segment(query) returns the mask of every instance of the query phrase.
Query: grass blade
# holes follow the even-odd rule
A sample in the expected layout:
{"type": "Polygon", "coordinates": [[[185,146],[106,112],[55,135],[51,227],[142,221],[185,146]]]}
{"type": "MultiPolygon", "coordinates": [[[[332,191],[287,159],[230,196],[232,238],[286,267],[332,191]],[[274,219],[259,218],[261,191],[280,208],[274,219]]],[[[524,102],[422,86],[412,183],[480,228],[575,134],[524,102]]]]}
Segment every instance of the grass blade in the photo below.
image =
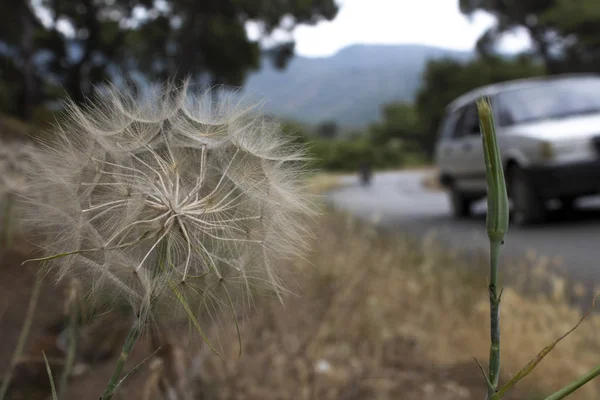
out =
{"type": "Polygon", "coordinates": [[[183,307],[189,319],[192,323],[204,341],[215,354],[222,358],[221,354],[213,347],[205,332],[201,327],[189,305],[182,294],[177,285],[173,280],[169,280],[169,285],[176,297],[183,307]]]}
{"type": "MultiPolygon", "coordinates": [[[[521,380],[532,372],[543,359],[546,356],[552,351],[557,344],[577,329],[590,313],[595,306],[596,296],[593,301],[591,306],[576,324],[572,328],[557,339],[552,343],[543,349],[505,385],[500,389],[497,392],[492,398],[492,400],[500,400],[506,393],[509,390],[521,380]]],[[[582,385],[588,381],[586,381],[581,384],[582,385]]],[[[583,380],[587,375],[582,378],[583,380]]],[[[563,397],[557,397],[558,399],[563,397]]]]}
{"type": "Polygon", "coordinates": [[[49,363],[45,354],[46,353],[42,351],[43,356],[45,363],[47,373],[49,378],[51,389],[52,395],[52,399],[54,400],[58,400],[58,396],[57,395],[55,386],[51,370],[49,363]]]}
{"type": "Polygon", "coordinates": [[[139,243],[143,241],[148,235],[148,233],[143,233],[139,239],[126,243],[115,246],[107,247],[101,247],[85,249],[81,249],[48,256],[45,257],[29,259],[22,262],[21,265],[23,265],[34,262],[44,261],[48,261],[68,256],[73,255],[104,250],[115,250],[128,247],[139,243]]]}
{"type": "MultiPolygon", "coordinates": [[[[217,351],[211,343],[208,337],[200,325],[184,296],[179,289],[176,282],[169,278],[168,285],[184,309],[188,317],[188,319],[194,326],[207,346],[217,355],[222,358],[221,354],[217,351]]],[[[163,243],[159,249],[159,258],[158,262],[159,266],[163,272],[172,265],[170,258],[170,247],[171,243],[167,239],[166,243],[163,243]]]]}
{"type": "Polygon", "coordinates": [[[598,365],[581,377],[545,399],[546,400],[560,400],[566,397],[571,394],[584,385],[599,375],[600,375],[600,365],[598,365]]]}
{"type": "Polygon", "coordinates": [[[139,368],[153,357],[161,348],[159,347],[153,352],[143,360],[139,363],[130,371],[122,377],[107,395],[110,396],[114,395],[116,391],[124,382],[127,379],[136,372],[139,368]]]}
{"type": "Polygon", "coordinates": [[[43,279],[43,274],[38,273],[32,290],[24,323],[19,336],[10,364],[3,377],[2,385],[0,387],[0,400],[4,399],[9,388],[18,359],[21,357],[30,332],[33,319],[37,305],[43,279]]]}
{"type": "Polygon", "coordinates": [[[143,326],[143,322],[136,318],[126,338],[119,358],[114,371],[104,392],[100,398],[102,400],[111,400],[115,392],[116,387],[119,382],[121,373],[130,355],[142,332],[143,326]]]}
{"type": "Polygon", "coordinates": [[[139,363],[126,374],[123,377],[118,383],[115,388],[115,389],[119,387],[124,381],[136,372],[139,368],[153,357],[160,351],[161,347],[159,347],[153,352],[139,363]]]}

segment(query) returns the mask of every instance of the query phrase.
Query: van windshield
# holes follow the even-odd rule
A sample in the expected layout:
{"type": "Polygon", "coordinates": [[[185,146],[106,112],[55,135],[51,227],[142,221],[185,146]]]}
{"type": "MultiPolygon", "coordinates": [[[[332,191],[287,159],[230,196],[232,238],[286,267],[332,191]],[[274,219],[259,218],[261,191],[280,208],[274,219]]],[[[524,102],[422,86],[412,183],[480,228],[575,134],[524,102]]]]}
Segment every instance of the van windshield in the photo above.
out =
{"type": "Polygon", "coordinates": [[[536,86],[499,93],[496,97],[497,107],[497,118],[499,125],[505,126],[551,119],[558,119],[587,114],[600,113],[600,78],[579,78],[550,82],[546,82],[536,86]]]}

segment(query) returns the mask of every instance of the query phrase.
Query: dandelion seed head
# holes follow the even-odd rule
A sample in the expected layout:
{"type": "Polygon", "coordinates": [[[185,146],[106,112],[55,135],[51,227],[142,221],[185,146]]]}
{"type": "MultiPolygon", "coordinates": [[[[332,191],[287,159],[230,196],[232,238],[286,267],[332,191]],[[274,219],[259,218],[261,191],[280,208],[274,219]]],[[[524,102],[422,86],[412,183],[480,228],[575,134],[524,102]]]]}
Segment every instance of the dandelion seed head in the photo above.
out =
{"type": "Polygon", "coordinates": [[[230,302],[232,298],[247,298],[252,290],[266,290],[279,296],[285,291],[275,259],[299,255],[306,249],[308,234],[304,219],[316,212],[303,184],[306,156],[303,149],[292,145],[275,123],[266,121],[258,106],[245,106],[229,97],[207,91],[200,95],[195,94],[187,81],[179,85],[153,86],[144,93],[134,93],[111,86],[99,87],[96,97],[82,107],[69,104],[69,117],[58,126],[52,142],[41,145],[33,154],[29,177],[33,188],[23,201],[24,219],[43,239],[41,246],[47,255],[57,257],[49,261],[58,272],[58,278],[75,275],[88,287],[93,299],[128,301],[139,312],[154,316],[160,314],[190,314],[185,305],[193,305],[194,312],[230,302]]]}

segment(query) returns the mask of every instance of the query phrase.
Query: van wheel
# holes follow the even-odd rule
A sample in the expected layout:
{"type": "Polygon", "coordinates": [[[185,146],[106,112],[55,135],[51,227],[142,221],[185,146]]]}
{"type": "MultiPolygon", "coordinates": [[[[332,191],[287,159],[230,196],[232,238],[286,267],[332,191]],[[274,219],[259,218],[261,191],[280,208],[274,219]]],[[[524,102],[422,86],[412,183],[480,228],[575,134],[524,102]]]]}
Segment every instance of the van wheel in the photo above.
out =
{"type": "Polygon", "coordinates": [[[457,218],[462,218],[467,217],[471,215],[471,208],[472,200],[466,196],[466,195],[453,185],[450,185],[450,198],[453,215],[457,218]]]}
{"type": "Polygon", "coordinates": [[[575,209],[575,205],[576,199],[577,198],[569,196],[567,197],[561,197],[560,199],[560,203],[562,211],[567,212],[571,212],[575,209]]]}
{"type": "Polygon", "coordinates": [[[511,213],[512,221],[516,226],[523,226],[532,224],[542,222],[545,216],[546,212],[545,202],[539,196],[533,187],[527,179],[523,170],[516,166],[509,169],[509,192],[513,204],[513,208],[511,213]]]}

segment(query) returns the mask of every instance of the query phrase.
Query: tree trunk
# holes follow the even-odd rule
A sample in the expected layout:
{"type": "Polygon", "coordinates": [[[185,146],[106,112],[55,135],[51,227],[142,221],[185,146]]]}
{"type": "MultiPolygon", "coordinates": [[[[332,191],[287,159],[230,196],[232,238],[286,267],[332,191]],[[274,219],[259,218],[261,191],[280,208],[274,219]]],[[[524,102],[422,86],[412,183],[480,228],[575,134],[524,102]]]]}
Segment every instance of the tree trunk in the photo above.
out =
{"type": "Polygon", "coordinates": [[[75,103],[79,105],[84,103],[86,96],[81,85],[82,81],[82,70],[84,66],[83,63],[78,63],[69,69],[69,73],[66,80],[64,84],[66,92],[67,92],[70,99],[75,103]]]}
{"type": "Polygon", "coordinates": [[[561,63],[553,57],[550,53],[549,45],[544,36],[545,33],[543,29],[541,30],[537,27],[533,26],[529,26],[525,24],[528,30],[531,37],[534,42],[540,56],[541,57],[546,68],[546,72],[550,75],[560,74],[562,72],[561,63]]]}
{"type": "Polygon", "coordinates": [[[86,0],[83,2],[86,7],[85,24],[89,32],[89,36],[85,43],[85,49],[81,59],[76,63],[70,66],[69,71],[66,77],[65,88],[71,99],[77,104],[83,104],[87,96],[91,95],[91,82],[89,82],[89,77],[90,61],[93,52],[99,48],[100,36],[100,25],[98,19],[98,12],[97,8],[92,0],[86,0]]]}
{"type": "Polygon", "coordinates": [[[35,81],[33,60],[34,48],[34,21],[27,4],[24,0],[21,8],[20,17],[22,25],[21,50],[22,72],[22,78],[23,90],[21,98],[20,111],[21,117],[26,121],[31,121],[35,104],[35,81]]]}

